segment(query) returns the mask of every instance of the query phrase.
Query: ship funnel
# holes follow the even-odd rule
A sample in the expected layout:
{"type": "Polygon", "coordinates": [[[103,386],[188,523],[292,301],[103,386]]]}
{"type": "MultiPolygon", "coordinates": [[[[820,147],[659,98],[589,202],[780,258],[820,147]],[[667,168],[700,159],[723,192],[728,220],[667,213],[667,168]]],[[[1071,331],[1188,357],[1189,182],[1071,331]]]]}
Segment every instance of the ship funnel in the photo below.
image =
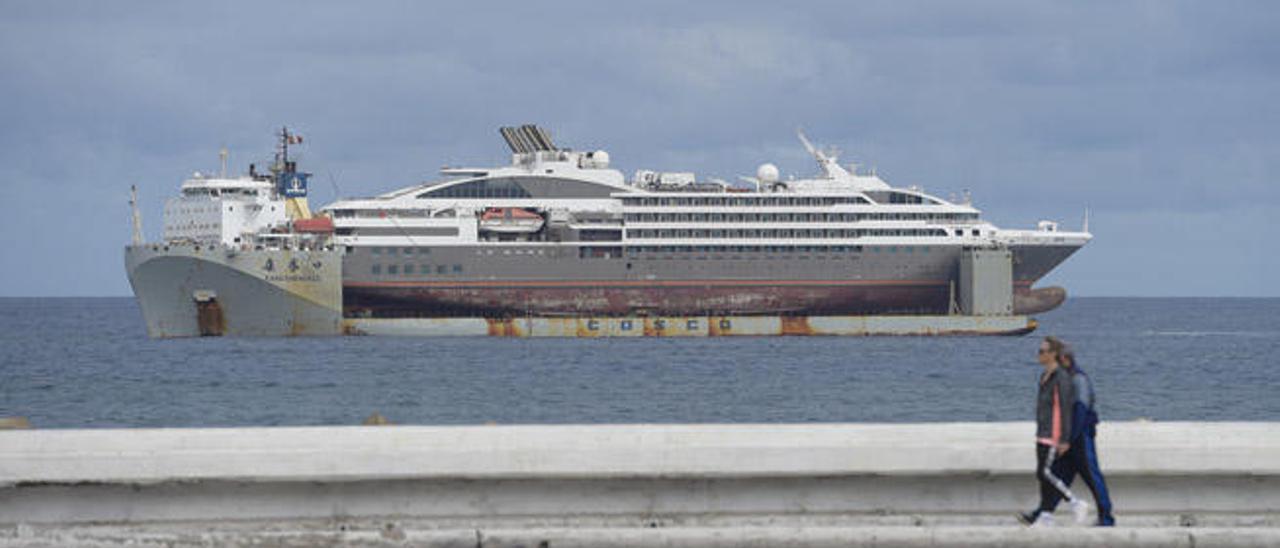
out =
{"type": "Polygon", "coordinates": [[[537,146],[539,151],[552,151],[557,150],[552,141],[550,135],[546,130],[535,125],[522,125],[521,130],[526,133],[532,142],[537,146]]]}
{"type": "Polygon", "coordinates": [[[523,147],[529,152],[535,152],[539,149],[537,145],[526,131],[523,131],[522,128],[514,128],[517,140],[521,142],[523,147]]]}
{"type": "Polygon", "coordinates": [[[513,153],[522,154],[530,152],[525,144],[521,142],[516,132],[515,128],[507,127],[501,127],[499,131],[505,141],[511,149],[513,153]]]}
{"type": "Polygon", "coordinates": [[[524,154],[542,151],[554,151],[559,150],[554,144],[548,131],[535,125],[528,124],[517,127],[500,127],[500,133],[511,149],[513,153],[524,154]]]}

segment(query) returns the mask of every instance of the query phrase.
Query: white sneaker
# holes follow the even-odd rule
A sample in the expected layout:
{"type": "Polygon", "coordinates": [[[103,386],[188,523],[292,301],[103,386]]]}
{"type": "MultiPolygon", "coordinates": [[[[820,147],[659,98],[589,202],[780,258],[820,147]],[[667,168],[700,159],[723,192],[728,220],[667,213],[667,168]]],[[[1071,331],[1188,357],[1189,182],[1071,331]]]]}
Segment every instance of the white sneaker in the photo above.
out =
{"type": "Polygon", "coordinates": [[[1041,512],[1036,519],[1030,526],[1034,528],[1047,528],[1054,526],[1053,514],[1046,512],[1041,512]]]}
{"type": "Polygon", "coordinates": [[[1083,525],[1087,523],[1089,519],[1090,510],[1090,506],[1087,502],[1077,499],[1070,502],[1071,510],[1073,514],[1076,524],[1083,525]]]}

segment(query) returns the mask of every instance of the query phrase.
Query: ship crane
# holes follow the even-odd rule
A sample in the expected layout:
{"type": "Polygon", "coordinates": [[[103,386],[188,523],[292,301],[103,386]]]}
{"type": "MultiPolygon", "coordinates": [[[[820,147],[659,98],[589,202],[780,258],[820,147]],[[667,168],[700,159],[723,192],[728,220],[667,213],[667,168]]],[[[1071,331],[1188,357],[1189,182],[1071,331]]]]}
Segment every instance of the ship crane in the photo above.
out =
{"type": "Polygon", "coordinates": [[[828,178],[840,181],[852,180],[853,176],[838,163],[836,155],[825,153],[813,145],[807,138],[802,129],[797,129],[797,136],[811,156],[817,161],[819,167],[828,178]]]}
{"type": "MultiPolygon", "coordinates": [[[[825,179],[840,183],[846,183],[854,185],[861,190],[887,190],[891,188],[888,184],[878,178],[873,167],[870,176],[859,176],[854,172],[847,170],[838,163],[837,153],[831,152],[824,152],[811,143],[801,129],[797,129],[797,135],[805,148],[818,164],[825,179]]],[[[856,169],[856,164],[851,164],[856,169]]]]}

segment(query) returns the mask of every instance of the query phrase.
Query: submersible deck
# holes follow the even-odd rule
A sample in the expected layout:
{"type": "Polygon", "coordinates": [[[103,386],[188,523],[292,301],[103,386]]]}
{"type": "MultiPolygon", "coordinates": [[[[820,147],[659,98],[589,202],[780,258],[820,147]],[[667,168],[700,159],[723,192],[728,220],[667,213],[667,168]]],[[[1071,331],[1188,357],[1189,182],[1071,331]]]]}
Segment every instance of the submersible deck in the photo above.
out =
{"type": "Polygon", "coordinates": [[[352,335],[415,336],[577,337],[691,337],[724,336],[774,336],[981,335],[1021,335],[1033,331],[1037,325],[1036,320],[1023,316],[950,316],[693,316],[671,317],[601,317],[453,318],[355,319],[343,319],[344,334],[352,335]]]}
{"type": "Polygon", "coordinates": [[[1023,335],[1036,329],[1036,320],[1014,312],[1011,277],[1011,254],[1007,249],[989,248],[964,250],[960,258],[951,314],[911,315],[757,315],[726,312],[695,315],[642,314],[614,316],[593,315],[464,317],[367,317],[344,311],[341,250],[333,248],[306,250],[224,250],[185,246],[130,246],[125,257],[152,338],[204,336],[328,336],[345,335],[410,336],[587,337],[811,336],[876,336],[1023,335]],[[165,279],[182,281],[176,289],[160,281],[165,279]]]}

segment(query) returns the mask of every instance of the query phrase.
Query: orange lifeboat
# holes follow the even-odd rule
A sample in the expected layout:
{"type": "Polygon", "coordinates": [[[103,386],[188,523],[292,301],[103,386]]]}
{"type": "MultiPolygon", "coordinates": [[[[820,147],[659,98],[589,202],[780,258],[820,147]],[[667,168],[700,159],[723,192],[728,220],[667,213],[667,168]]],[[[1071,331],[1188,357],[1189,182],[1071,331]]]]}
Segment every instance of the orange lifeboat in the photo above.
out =
{"type": "Polygon", "coordinates": [[[314,218],[299,219],[293,220],[293,228],[295,232],[302,233],[333,233],[335,229],[333,221],[327,217],[312,217],[314,218]]]}
{"type": "Polygon", "coordinates": [[[480,229],[485,231],[505,233],[529,233],[536,232],[542,228],[545,222],[542,216],[530,211],[519,208],[490,208],[483,213],[479,222],[480,229]]]}

